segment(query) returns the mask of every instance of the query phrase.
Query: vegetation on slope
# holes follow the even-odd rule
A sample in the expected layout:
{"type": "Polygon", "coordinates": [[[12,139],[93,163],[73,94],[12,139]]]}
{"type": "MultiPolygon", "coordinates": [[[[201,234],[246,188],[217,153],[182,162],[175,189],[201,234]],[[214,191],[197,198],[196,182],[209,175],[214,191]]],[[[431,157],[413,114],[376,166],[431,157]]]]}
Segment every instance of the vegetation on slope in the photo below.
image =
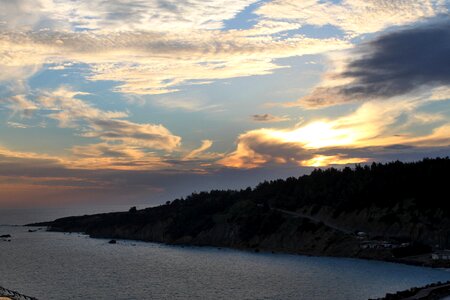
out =
{"type": "Polygon", "coordinates": [[[374,163],[369,166],[358,166],[354,168],[315,170],[309,175],[281,180],[263,182],[253,189],[249,188],[236,191],[229,190],[194,193],[183,199],[178,199],[160,206],[141,210],[132,209],[128,212],[64,218],[46,224],[53,230],[85,232],[95,237],[126,238],[169,243],[183,243],[278,250],[292,252],[354,256],[361,251],[356,237],[345,233],[343,228],[354,231],[363,229],[371,236],[382,235],[378,238],[394,238],[431,245],[438,243],[444,247],[450,245],[450,210],[447,187],[450,171],[450,158],[438,158],[409,163],[395,162],[384,164],[374,163]],[[297,216],[284,212],[286,211],[302,213],[297,216]]]}

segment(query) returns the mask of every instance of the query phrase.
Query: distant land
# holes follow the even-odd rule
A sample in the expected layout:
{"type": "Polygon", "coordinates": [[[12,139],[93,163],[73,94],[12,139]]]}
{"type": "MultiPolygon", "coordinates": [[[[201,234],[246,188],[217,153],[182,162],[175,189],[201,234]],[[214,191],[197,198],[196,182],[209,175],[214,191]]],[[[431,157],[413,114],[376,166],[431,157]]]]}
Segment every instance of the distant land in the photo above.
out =
{"type": "Polygon", "coordinates": [[[313,255],[364,258],[438,267],[450,267],[450,230],[450,209],[449,200],[450,158],[423,159],[418,162],[404,163],[399,161],[383,164],[379,163],[351,168],[335,169],[316,169],[310,175],[264,182],[253,188],[238,190],[216,190],[191,194],[184,199],[177,199],[160,206],[139,210],[132,208],[127,212],[110,213],[63,218],[50,222],[32,224],[28,226],[47,226],[50,231],[73,232],[83,232],[95,238],[129,239],[172,244],[206,246],[227,247],[257,251],[269,251],[313,255]]]}

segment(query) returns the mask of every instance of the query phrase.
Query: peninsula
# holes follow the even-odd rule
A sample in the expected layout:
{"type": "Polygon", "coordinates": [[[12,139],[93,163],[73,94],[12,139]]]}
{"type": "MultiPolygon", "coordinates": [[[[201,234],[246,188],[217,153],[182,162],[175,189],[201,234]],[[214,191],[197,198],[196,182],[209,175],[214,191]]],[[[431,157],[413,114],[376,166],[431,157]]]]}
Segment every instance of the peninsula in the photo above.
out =
{"type": "Polygon", "coordinates": [[[290,253],[364,258],[440,267],[450,267],[450,253],[445,249],[450,249],[450,206],[448,202],[448,180],[450,172],[450,159],[447,157],[408,163],[398,161],[384,164],[379,163],[351,168],[335,169],[316,169],[310,175],[264,182],[255,187],[238,190],[214,190],[207,192],[194,193],[183,199],[176,199],[163,205],[140,210],[133,207],[127,212],[110,213],[63,218],[50,222],[31,224],[29,226],[47,226],[49,230],[65,232],[82,232],[96,238],[127,239],[174,244],[227,247],[257,251],[272,251],[290,253]]]}

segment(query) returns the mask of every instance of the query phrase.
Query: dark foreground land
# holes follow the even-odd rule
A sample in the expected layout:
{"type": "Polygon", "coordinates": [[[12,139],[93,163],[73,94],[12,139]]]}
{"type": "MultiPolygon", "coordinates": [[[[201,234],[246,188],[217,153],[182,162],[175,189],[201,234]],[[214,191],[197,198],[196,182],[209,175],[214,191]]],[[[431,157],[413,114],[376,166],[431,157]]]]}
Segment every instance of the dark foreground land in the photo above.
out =
{"type": "Polygon", "coordinates": [[[438,158],[412,163],[393,162],[386,164],[374,163],[370,166],[358,166],[354,168],[315,170],[310,175],[261,183],[254,189],[249,188],[237,191],[231,190],[215,190],[208,192],[194,193],[184,199],[177,199],[160,206],[139,210],[132,208],[127,212],[112,213],[63,218],[50,222],[34,224],[30,226],[48,226],[49,230],[67,232],[84,232],[92,237],[118,239],[128,239],[175,244],[203,245],[249,249],[256,251],[272,251],[313,255],[324,255],[367,258],[438,267],[450,267],[446,249],[450,249],[450,211],[448,186],[450,177],[450,158],[438,158]]]}
{"type": "Polygon", "coordinates": [[[1,287],[0,288],[0,300],[37,300],[36,298],[28,296],[21,294],[18,292],[1,287]]]}
{"type": "Polygon", "coordinates": [[[439,300],[443,299],[448,296],[450,296],[450,281],[443,283],[439,282],[422,287],[418,288],[412,288],[408,290],[398,292],[394,294],[388,294],[384,297],[376,300],[439,300]]]}

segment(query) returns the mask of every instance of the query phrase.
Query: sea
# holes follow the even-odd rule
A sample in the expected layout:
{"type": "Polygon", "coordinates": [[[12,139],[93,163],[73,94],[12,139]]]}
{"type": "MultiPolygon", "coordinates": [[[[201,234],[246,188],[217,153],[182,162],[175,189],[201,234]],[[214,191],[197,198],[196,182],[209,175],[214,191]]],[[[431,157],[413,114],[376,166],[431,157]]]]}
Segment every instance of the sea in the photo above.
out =
{"type": "MultiPolygon", "coordinates": [[[[43,300],[82,299],[253,299],[345,300],[377,298],[389,293],[439,281],[450,281],[450,270],[420,267],[377,261],[344,258],[316,257],[275,253],[259,253],[212,247],[184,247],[134,241],[118,240],[116,244],[111,244],[105,239],[94,239],[82,234],[48,232],[43,228],[31,233],[28,227],[13,225],[0,225],[0,235],[11,234],[10,241],[0,239],[0,286],[43,300]]],[[[48,212],[40,217],[27,216],[27,212],[15,212],[8,222],[4,211],[0,211],[1,223],[5,224],[11,221],[32,222],[63,213],[48,212]]]]}

